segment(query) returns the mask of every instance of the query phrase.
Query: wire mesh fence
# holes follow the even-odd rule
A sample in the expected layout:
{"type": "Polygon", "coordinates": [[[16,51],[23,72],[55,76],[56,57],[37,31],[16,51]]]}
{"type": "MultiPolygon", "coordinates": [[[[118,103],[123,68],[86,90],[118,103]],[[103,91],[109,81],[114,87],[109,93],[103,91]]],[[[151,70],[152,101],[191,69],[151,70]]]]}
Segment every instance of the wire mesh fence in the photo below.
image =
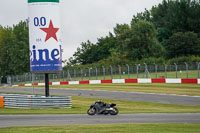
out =
{"type": "MultiPolygon", "coordinates": [[[[63,81],[77,81],[94,80],[115,79],[125,79],[146,78],[182,78],[186,79],[190,78],[191,79],[200,78],[200,63],[197,63],[189,64],[185,62],[184,64],[177,64],[175,63],[170,65],[162,64],[149,64],[143,63],[145,64],[139,64],[131,65],[127,64],[122,66],[119,65],[115,66],[110,65],[110,66],[93,67],[76,69],[72,69],[64,70],[59,73],[55,74],[50,74],[50,82],[63,81]]],[[[44,74],[40,74],[26,73],[26,74],[14,76],[9,76],[12,84],[37,83],[41,83],[44,82],[44,74]]]]}

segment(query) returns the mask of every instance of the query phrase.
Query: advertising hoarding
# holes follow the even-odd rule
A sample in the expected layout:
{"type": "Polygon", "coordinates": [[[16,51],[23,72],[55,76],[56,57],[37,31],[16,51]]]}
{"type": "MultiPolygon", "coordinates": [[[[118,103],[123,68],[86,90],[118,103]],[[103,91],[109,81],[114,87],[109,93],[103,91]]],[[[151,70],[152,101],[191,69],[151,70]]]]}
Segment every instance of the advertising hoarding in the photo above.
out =
{"type": "Polygon", "coordinates": [[[38,73],[54,73],[59,71],[62,70],[62,48],[61,44],[62,42],[61,38],[61,34],[59,6],[59,0],[28,0],[28,4],[29,18],[28,17],[29,25],[29,38],[30,60],[30,66],[31,72],[38,73]]]}

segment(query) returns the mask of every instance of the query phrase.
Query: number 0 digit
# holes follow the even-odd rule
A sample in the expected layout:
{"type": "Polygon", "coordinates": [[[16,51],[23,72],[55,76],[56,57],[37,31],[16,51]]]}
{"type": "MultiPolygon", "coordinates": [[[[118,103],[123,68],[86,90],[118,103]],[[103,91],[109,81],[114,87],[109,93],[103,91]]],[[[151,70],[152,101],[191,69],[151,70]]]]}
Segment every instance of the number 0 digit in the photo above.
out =
{"type": "Polygon", "coordinates": [[[47,25],[46,24],[46,18],[45,17],[41,17],[40,20],[40,24],[43,26],[47,25]]]}
{"type": "Polygon", "coordinates": [[[37,26],[39,25],[39,20],[36,16],[34,19],[34,25],[37,26]]]}

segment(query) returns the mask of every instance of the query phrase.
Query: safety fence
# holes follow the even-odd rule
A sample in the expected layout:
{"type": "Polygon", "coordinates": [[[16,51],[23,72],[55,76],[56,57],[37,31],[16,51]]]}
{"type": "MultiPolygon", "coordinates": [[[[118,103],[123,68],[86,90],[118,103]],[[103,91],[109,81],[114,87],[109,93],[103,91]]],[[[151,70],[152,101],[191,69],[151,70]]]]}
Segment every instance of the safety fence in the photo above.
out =
{"type": "MultiPolygon", "coordinates": [[[[199,62],[190,64],[185,62],[184,64],[177,64],[175,63],[170,65],[164,64],[145,64],[147,63],[142,64],[128,65],[128,64],[121,66],[122,65],[115,66],[111,66],[93,67],[76,69],[70,68],[61,72],[57,74],[50,74],[50,82],[73,81],[78,81],[97,80],[118,79],[133,79],[148,78],[152,79],[169,78],[190,79],[196,79],[200,78],[200,64],[199,62]]],[[[38,83],[44,83],[44,74],[40,74],[26,73],[26,74],[14,76],[8,76],[9,82],[13,85],[17,84],[38,83]]]]}
{"type": "Polygon", "coordinates": [[[69,96],[62,97],[60,96],[52,96],[48,97],[37,95],[32,95],[14,94],[0,94],[0,107],[3,108],[71,108],[72,105],[71,101],[71,97],[69,96]]]}

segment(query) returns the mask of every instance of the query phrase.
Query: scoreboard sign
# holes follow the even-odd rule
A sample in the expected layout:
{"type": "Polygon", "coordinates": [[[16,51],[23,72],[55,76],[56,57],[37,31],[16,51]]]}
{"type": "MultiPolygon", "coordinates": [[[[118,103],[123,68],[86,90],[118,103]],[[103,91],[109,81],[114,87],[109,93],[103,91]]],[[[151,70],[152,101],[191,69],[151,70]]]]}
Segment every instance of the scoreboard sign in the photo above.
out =
{"type": "Polygon", "coordinates": [[[62,57],[61,36],[60,21],[59,4],[59,0],[28,0],[29,19],[29,38],[30,60],[30,66],[31,72],[40,73],[54,73],[59,71],[62,70],[62,57]]]}

